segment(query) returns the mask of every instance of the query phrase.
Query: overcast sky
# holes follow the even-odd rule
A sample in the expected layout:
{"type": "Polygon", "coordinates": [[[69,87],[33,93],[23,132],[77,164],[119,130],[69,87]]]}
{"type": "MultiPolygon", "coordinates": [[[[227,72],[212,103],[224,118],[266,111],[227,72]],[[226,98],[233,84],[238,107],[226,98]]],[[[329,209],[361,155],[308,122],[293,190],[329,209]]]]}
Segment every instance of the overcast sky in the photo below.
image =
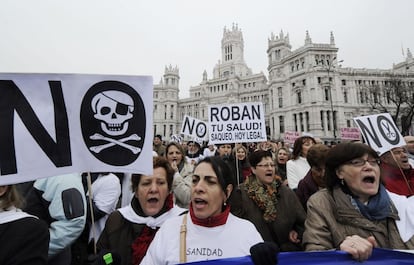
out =
{"type": "Polygon", "coordinates": [[[267,75],[267,40],[273,31],[276,35],[282,30],[289,35],[293,51],[304,44],[305,34],[307,29],[314,43],[329,43],[330,31],[334,32],[336,44],[339,49],[338,60],[344,60],[343,67],[374,68],[389,69],[394,64],[403,61],[402,49],[410,48],[414,53],[414,41],[413,20],[414,0],[291,0],[287,1],[269,0],[246,1],[240,0],[208,0],[204,1],[190,0],[73,0],[69,1],[51,0],[0,0],[0,72],[69,73],[146,75],[153,75],[154,84],[158,84],[166,65],[178,66],[180,71],[180,98],[187,97],[189,88],[200,84],[205,69],[211,79],[214,65],[221,59],[221,40],[224,27],[230,28],[236,22],[243,33],[246,64],[256,73],[263,71],[267,75]]]}

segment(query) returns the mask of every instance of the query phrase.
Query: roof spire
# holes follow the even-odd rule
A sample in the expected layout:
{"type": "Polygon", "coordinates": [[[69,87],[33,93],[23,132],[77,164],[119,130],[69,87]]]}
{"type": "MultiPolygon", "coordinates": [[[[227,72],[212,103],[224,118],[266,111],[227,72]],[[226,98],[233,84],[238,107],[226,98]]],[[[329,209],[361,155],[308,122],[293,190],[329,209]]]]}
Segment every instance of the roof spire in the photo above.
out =
{"type": "Polygon", "coordinates": [[[306,32],[305,45],[312,44],[312,41],[309,34],[308,30],[306,30],[306,32]]]}
{"type": "Polygon", "coordinates": [[[413,57],[413,56],[409,48],[407,48],[407,57],[408,59],[412,59],[413,57]]]}

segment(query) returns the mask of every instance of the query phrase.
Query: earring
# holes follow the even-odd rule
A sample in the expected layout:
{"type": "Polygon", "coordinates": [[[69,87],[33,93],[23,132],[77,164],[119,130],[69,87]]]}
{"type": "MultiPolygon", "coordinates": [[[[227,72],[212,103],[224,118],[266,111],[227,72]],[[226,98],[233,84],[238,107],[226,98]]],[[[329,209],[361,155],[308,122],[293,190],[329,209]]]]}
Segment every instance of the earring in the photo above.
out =
{"type": "Polygon", "coordinates": [[[226,206],[227,204],[225,201],[223,205],[226,206]]]}
{"type": "Polygon", "coordinates": [[[344,179],[341,179],[340,182],[343,187],[345,184],[344,179]]]}

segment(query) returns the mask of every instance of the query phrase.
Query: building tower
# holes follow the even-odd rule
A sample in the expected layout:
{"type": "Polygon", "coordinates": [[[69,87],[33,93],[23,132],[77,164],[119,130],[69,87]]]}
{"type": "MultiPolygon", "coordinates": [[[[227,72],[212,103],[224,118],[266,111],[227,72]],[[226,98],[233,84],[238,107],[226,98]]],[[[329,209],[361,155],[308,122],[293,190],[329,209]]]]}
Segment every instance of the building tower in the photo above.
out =
{"type": "Polygon", "coordinates": [[[179,94],[179,70],[177,66],[173,67],[170,65],[165,67],[163,78],[161,80],[159,85],[154,86],[154,105],[153,116],[154,126],[153,130],[155,135],[160,134],[165,137],[169,138],[172,134],[176,134],[179,127],[177,123],[178,118],[177,114],[178,112],[177,110],[179,94]]]}
{"type": "Polygon", "coordinates": [[[244,58],[244,42],[242,34],[241,29],[238,28],[237,24],[233,24],[232,29],[228,29],[225,27],[223,31],[223,35],[221,43],[221,59],[215,67],[213,71],[213,78],[220,78],[251,75],[251,71],[246,65],[244,58]]]}
{"type": "Polygon", "coordinates": [[[268,65],[269,76],[281,77],[283,68],[284,66],[282,62],[282,59],[288,56],[291,52],[291,47],[289,39],[289,34],[284,35],[282,29],[277,37],[273,32],[268,40],[268,47],[267,51],[269,67],[268,65]]]}

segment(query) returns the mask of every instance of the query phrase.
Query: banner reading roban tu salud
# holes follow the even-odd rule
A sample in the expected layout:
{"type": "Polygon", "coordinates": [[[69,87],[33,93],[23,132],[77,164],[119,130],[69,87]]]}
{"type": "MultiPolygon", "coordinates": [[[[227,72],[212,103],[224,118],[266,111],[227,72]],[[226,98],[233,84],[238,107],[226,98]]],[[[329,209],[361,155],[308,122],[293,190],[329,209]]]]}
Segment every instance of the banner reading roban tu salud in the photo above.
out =
{"type": "Polygon", "coordinates": [[[45,177],[75,172],[97,171],[102,172],[126,172],[147,174],[152,172],[152,131],[153,87],[152,76],[114,76],[70,74],[0,74],[0,185],[18,183],[45,177]]]}
{"type": "Polygon", "coordinates": [[[214,144],[227,143],[254,142],[259,142],[266,141],[266,133],[263,104],[260,101],[255,103],[245,103],[222,105],[212,105],[208,106],[208,128],[209,142],[214,144]]]}

